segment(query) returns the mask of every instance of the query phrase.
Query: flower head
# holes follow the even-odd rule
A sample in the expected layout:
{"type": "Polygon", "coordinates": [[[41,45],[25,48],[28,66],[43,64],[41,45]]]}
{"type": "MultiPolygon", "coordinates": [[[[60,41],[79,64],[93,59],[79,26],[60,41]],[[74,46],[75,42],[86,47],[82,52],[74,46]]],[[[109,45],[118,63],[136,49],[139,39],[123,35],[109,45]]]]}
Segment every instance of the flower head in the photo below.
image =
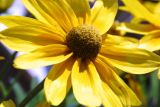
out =
{"type": "Polygon", "coordinates": [[[107,34],[114,21],[118,7],[117,0],[96,0],[92,8],[91,9],[88,0],[23,0],[24,4],[28,9],[37,19],[15,16],[4,16],[0,17],[1,22],[8,26],[8,28],[0,33],[2,36],[2,42],[13,50],[26,52],[26,54],[19,56],[15,61],[15,66],[19,68],[25,69],[42,66],[50,65],[54,64],[54,65],[47,76],[44,85],[44,89],[47,101],[54,105],[59,105],[64,99],[68,91],[72,87],[74,95],[79,103],[88,106],[100,106],[103,102],[104,106],[120,107],[133,105],[134,106],[140,105],[141,103],[136,96],[126,84],[119,77],[116,73],[117,69],[136,74],[141,74],[153,71],[158,67],[160,58],[156,55],[146,50],[137,48],[138,41],[132,38],[112,35],[107,34]]]}

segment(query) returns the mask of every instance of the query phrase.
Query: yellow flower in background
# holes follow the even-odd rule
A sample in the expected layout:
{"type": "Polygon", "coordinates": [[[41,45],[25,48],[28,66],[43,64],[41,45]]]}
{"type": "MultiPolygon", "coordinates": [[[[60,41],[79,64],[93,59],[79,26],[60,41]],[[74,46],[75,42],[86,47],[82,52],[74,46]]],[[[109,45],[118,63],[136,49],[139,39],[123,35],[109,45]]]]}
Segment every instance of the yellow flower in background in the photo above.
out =
{"type": "Polygon", "coordinates": [[[5,58],[1,56],[0,55],[0,60],[3,60],[5,58]]]}
{"type": "Polygon", "coordinates": [[[0,103],[0,107],[16,107],[13,101],[11,100],[6,100],[8,101],[4,101],[0,103]]]}
{"type": "MultiPolygon", "coordinates": [[[[15,103],[10,99],[11,100],[4,101],[0,103],[0,107],[16,107],[15,103]]],[[[42,101],[44,102],[41,102],[37,104],[36,103],[36,107],[50,107],[49,103],[45,102],[47,101],[42,101]]]]}
{"type": "Polygon", "coordinates": [[[36,103],[36,107],[51,107],[50,104],[45,101],[41,102],[37,104],[36,103]]]}
{"type": "MultiPolygon", "coordinates": [[[[138,47],[144,49],[151,51],[156,51],[160,50],[160,15],[160,2],[156,2],[156,3],[149,1],[145,1],[141,2],[138,0],[132,0],[134,1],[126,0],[122,0],[125,5],[126,6],[121,7],[120,9],[124,10],[131,13],[133,16],[133,18],[130,23],[121,23],[117,28],[118,30],[130,32],[139,34],[146,35],[140,39],[138,47]],[[140,23],[143,22],[146,21],[150,23],[140,23]]],[[[158,77],[160,80],[160,70],[159,68],[158,77]]]]}
{"type": "Polygon", "coordinates": [[[138,0],[132,0],[134,1],[128,0],[122,0],[125,5],[122,9],[127,11],[131,13],[133,16],[133,18],[131,22],[129,23],[122,23],[117,29],[129,32],[131,32],[139,34],[146,35],[140,40],[139,47],[140,48],[146,49],[151,51],[155,51],[160,49],[160,42],[159,44],[160,38],[160,17],[160,2],[156,3],[154,3],[150,1],[143,1],[142,3],[138,0]],[[140,22],[145,21],[150,22],[148,23],[142,23],[140,22]]]}
{"type": "Polygon", "coordinates": [[[45,80],[44,89],[47,101],[53,105],[59,105],[64,99],[68,91],[72,87],[74,95],[79,103],[86,106],[99,106],[102,104],[107,107],[139,106],[141,103],[133,92],[116,73],[116,70],[119,69],[129,73],[138,74],[142,74],[150,72],[156,69],[159,65],[160,57],[153,53],[146,50],[137,48],[138,41],[132,38],[112,35],[106,33],[111,27],[117,12],[118,7],[117,0],[97,0],[91,9],[87,0],[22,0],[27,9],[38,19],[16,16],[1,16],[0,21],[9,28],[0,32],[2,36],[2,42],[10,48],[17,51],[26,52],[26,53],[16,58],[14,64],[17,68],[26,69],[55,64],[51,69],[45,80]]]}
{"type": "Polygon", "coordinates": [[[12,4],[14,0],[0,0],[0,12],[7,10],[12,4]]]}
{"type": "Polygon", "coordinates": [[[140,83],[139,84],[139,80],[138,82],[135,76],[136,75],[127,74],[125,76],[125,80],[127,81],[128,85],[134,92],[141,101],[142,102],[144,107],[148,106],[147,105],[147,99],[145,93],[144,95],[144,91],[140,83]]]}

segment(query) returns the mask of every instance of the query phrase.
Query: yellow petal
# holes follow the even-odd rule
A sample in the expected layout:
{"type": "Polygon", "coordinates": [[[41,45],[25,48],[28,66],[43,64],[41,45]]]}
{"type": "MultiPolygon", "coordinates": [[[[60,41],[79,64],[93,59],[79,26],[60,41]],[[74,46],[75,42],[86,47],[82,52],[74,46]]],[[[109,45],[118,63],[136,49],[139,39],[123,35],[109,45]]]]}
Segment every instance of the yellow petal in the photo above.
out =
{"type": "Polygon", "coordinates": [[[8,27],[23,26],[29,26],[29,25],[33,26],[33,25],[38,27],[39,26],[46,27],[59,34],[66,35],[62,29],[57,27],[58,26],[49,26],[46,24],[42,22],[32,18],[20,16],[1,16],[0,19],[0,23],[2,23],[8,27]]]}
{"type": "Polygon", "coordinates": [[[138,74],[142,74],[150,72],[156,69],[159,65],[160,57],[157,55],[153,53],[146,50],[134,48],[131,49],[119,47],[117,46],[109,46],[111,47],[102,46],[100,53],[102,54],[98,56],[104,61],[104,62],[109,63],[121,70],[122,70],[129,73],[138,74]]]}
{"type": "Polygon", "coordinates": [[[91,24],[100,30],[100,34],[104,34],[105,33],[109,30],[113,23],[118,9],[118,1],[116,0],[96,0],[96,1],[91,11],[91,24]]]}
{"type": "Polygon", "coordinates": [[[139,44],[139,48],[145,49],[151,51],[153,51],[160,50],[160,41],[159,43],[160,39],[160,30],[156,30],[158,31],[151,32],[147,35],[146,35],[142,38],[141,39],[139,44]]]}
{"type": "MultiPolygon", "coordinates": [[[[103,83],[104,93],[107,99],[105,100],[108,100],[109,104],[110,103],[111,107],[123,107],[123,106],[119,98],[119,96],[117,96],[109,86],[104,82],[103,83]]],[[[107,101],[103,102],[103,104],[105,107],[109,107],[107,102],[106,104],[106,102],[107,101]]]]}
{"type": "Polygon", "coordinates": [[[49,13],[50,13],[48,9],[47,10],[43,10],[44,6],[42,4],[42,9],[41,7],[36,0],[22,0],[23,3],[28,10],[39,20],[47,24],[58,28],[59,29],[61,29],[63,31],[56,21],[54,20],[52,16],[49,15],[49,13]]]}
{"type": "Polygon", "coordinates": [[[102,59],[98,58],[96,60],[96,65],[98,66],[96,66],[99,71],[99,75],[100,73],[102,80],[106,83],[104,84],[108,84],[108,85],[112,90],[115,94],[116,95],[120,98],[119,99],[121,102],[118,101],[118,97],[117,99],[116,98],[115,96],[115,100],[117,100],[117,102],[118,104],[122,106],[122,104],[126,107],[132,105],[141,105],[141,103],[134,93],[132,91],[123,81],[123,79],[122,81],[116,73],[115,74],[114,68],[113,68],[108,64],[104,62],[103,61],[102,59]]]}
{"type": "Polygon", "coordinates": [[[118,93],[117,94],[119,93],[118,90],[121,90],[122,93],[121,94],[127,93],[128,94],[127,98],[130,99],[130,104],[133,106],[140,106],[141,104],[141,102],[133,91],[128,87],[124,81],[120,78],[119,77],[116,73],[113,72],[113,74],[114,80],[112,81],[114,85],[113,86],[113,87],[111,88],[116,89],[116,87],[118,87],[117,90],[118,93]]]}
{"type": "MultiPolygon", "coordinates": [[[[92,62],[87,60],[86,62],[88,65],[88,70],[91,76],[92,76],[91,79],[93,79],[93,84],[95,85],[95,89],[98,93],[100,96],[102,100],[102,104],[106,107],[123,107],[117,95],[114,94],[108,85],[101,81],[100,77],[99,76],[99,70],[101,70],[101,66],[100,66],[95,63],[95,64],[92,62]]],[[[107,77],[109,75],[106,75],[104,74],[107,79],[107,77]]]]}
{"type": "Polygon", "coordinates": [[[83,60],[79,59],[74,63],[71,76],[72,81],[73,91],[74,95],[79,103],[84,105],[87,106],[100,106],[101,102],[101,101],[100,97],[95,89],[94,82],[95,82],[93,76],[94,78],[93,74],[94,76],[93,71],[95,74],[95,70],[94,72],[93,70],[91,74],[91,70],[88,70],[88,64],[83,60]]]}
{"type": "Polygon", "coordinates": [[[95,63],[95,65],[100,75],[102,80],[103,80],[102,84],[104,91],[104,96],[106,97],[103,97],[103,105],[106,107],[123,107],[118,94],[117,96],[113,90],[112,90],[110,86],[108,86],[108,84],[102,79],[106,79],[107,81],[112,79],[112,73],[108,67],[107,66],[109,65],[107,65],[101,61],[101,60],[97,58],[94,63],[95,63]]]}
{"type": "Polygon", "coordinates": [[[3,101],[1,104],[0,102],[0,107],[16,107],[16,106],[12,100],[7,100],[9,101],[3,101]]]}
{"type": "Polygon", "coordinates": [[[56,26],[60,27],[56,24],[58,23],[61,27],[62,28],[67,32],[74,26],[77,26],[78,25],[78,21],[76,17],[76,16],[71,8],[66,1],[67,0],[23,0],[24,4],[29,10],[31,12],[40,20],[44,22],[47,22],[53,25],[54,26],[56,26]]]}
{"type": "Polygon", "coordinates": [[[88,0],[66,0],[68,3],[72,8],[78,19],[79,23],[79,24],[83,24],[87,23],[88,20],[89,22],[90,13],[91,15],[90,8],[88,0]]]}
{"type": "Polygon", "coordinates": [[[56,106],[60,104],[64,99],[71,86],[70,74],[71,74],[73,64],[75,60],[72,58],[71,58],[66,61],[62,63],[54,65],[53,67],[50,71],[48,75],[45,80],[44,87],[44,89],[47,101],[51,103],[51,104],[56,106]]]}
{"type": "Polygon", "coordinates": [[[146,9],[138,0],[122,0],[125,5],[129,10],[129,11],[137,17],[142,18],[157,26],[160,26],[160,21],[159,17],[155,17],[157,16],[153,14],[148,10],[147,11],[147,7],[146,9]]]}
{"type": "Polygon", "coordinates": [[[20,26],[12,27],[1,32],[0,33],[3,36],[2,41],[5,45],[14,50],[19,51],[30,51],[38,48],[38,47],[47,45],[57,43],[64,43],[65,40],[63,36],[57,33],[59,32],[55,31],[51,31],[53,30],[48,28],[49,27],[34,25],[30,25],[28,26],[20,26]],[[21,45],[16,45],[19,44],[21,45]]]}
{"type": "Polygon", "coordinates": [[[69,50],[67,46],[58,44],[52,44],[54,45],[50,45],[39,48],[38,49],[26,54],[20,56],[16,58],[15,63],[15,67],[23,69],[33,68],[38,67],[50,65],[59,63],[64,61],[70,57],[71,57],[73,53],[69,53],[69,50]]]}
{"type": "Polygon", "coordinates": [[[136,38],[126,37],[118,36],[114,35],[106,34],[103,39],[105,39],[103,41],[103,45],[107,46],[107,47],[111,45],[111,46],[115,45],[121,47],[130,48],[134,48],[138,47],[139,43],[139,40],[135,39],[136,38]]]}
{"type": "Polygon", "coordinates": [[[115,28],[118,30],[126,31],[127,32],[140,34],[145,35],[152,31],[160,29],[150,24],[144,24],[130,23],[122,23],[120,24],[115,28]]]}
{"type": "Polygon", "coordinates": [[[1,16],[0,19],[0,23],[2,23],[6,25],[8,27],[22,26],[27,25],[35,25],[40,26],[45,25],[43,23],[35,19],[27,17],[19,16],[1,16]]]}

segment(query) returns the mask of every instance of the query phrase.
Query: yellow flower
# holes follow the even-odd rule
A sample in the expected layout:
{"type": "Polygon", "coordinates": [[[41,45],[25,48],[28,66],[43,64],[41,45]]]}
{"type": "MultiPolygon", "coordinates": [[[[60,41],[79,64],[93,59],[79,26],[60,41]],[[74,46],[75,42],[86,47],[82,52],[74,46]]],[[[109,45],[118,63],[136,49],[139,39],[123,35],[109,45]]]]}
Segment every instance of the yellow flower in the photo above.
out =
{"type": "Polygon", "coordinates": [[[13,101],[11,100],[6,100],[8,101],[4,101],[0,103],[0,107],[16,107],[13,101]]]}
{"type": "Polygon", "coordinates": [[[10,7],[14,0],[0,0],[0,12],[4,11],[10,7]]]}
{"type": "Polygon", "coordinates": [[[131,13],[134,16],[131,22],[132,23],[122,23],[117,29],[129,32],[136,33],[144,35],[146,35],[140,40],[139,47],[140,48],[146,49],[151,51],[155,51],[160,49],[160,45],[159,40],[160,42],[160,35],[159,37],[160,31],[160,10],[160,2],[156,3],[153,3],[149,1],[142,2],[142,3],[138,0],[132,0],[134,1],[126,0],[122,0],[125,5],[122,9],[127,11],[131,13]],[[139,22],[146,21],[150,23],[145,24],[139,22]]]}
{"type": "Polygon", "coordinates": [[[64,99],[72,85],[74,95],[79,103],[88,106],[99,106],[103,103],[107,107],[111,107],[136,106],[142,104],[131,90],[116,73],[116,70],[119,69],[129,73],[138,74],[148,73],[156,69],[159,64],[160,57],[146,50],[137,48],[137,40],[132,38],[110,35],[106,33],[112,25],[117,12],[118,5],[116,0],[97,0],[91,9],[87,0],[22,0],[24,4],[28,9],[38,20],[35,19],[17,16],[1,16],[0,21],[9,28],[0,33],[2,36],[2,42],[13,50],[26,52],[26,54],[19,56],[15,61],[15,66],[19,68],[26,69],[30,68],[50,65],[54,64],[45,80],[44,89],[47,101],[54,105],[59,105],[64,99]]]}
{"type": "MultiPolygon", "coordinates": [[[[117,28],[118,30],[130,32],[139,34],[146,35],[142,37],[139,42],[139,46],[137,47],[151,51],[156,51],[160,50],[160,42],[159,44],[160,38],[160,18],[159,20],[160,14],[160,2],[152,3],[154,2],[149,1],[145,1],[141,2],[137,0],[133,0],[132,2],[129,0],[122,0],[124,3],[126,5],[120,8],[121,9],[131,13],[134,16],[130,23],[121,23],[117,28]],[[140,22],[145,21],[150,22],[148,23],[142,23],[140,22]]],[[[158,77],[160,80],[160,70],[159,68],[158,77]]]]}

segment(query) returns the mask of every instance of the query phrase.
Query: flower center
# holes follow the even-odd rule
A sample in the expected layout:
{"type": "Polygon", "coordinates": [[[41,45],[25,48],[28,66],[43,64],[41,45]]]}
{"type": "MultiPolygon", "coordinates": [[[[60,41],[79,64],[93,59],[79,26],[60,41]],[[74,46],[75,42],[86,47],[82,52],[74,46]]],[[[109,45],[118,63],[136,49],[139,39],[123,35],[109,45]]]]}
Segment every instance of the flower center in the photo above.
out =
{"type": "Polygon", "coordinates": [[[92,58],[96,57],[101,47],[102,39],[102,38],[99,34],[99,32],[95,27],[86,25],[82,25],[82,26],[75,27],[71,29],[71,30],[67,35],[66,37],[67,45],[73,52],[76,56],[83,58],[92,58]]]}

